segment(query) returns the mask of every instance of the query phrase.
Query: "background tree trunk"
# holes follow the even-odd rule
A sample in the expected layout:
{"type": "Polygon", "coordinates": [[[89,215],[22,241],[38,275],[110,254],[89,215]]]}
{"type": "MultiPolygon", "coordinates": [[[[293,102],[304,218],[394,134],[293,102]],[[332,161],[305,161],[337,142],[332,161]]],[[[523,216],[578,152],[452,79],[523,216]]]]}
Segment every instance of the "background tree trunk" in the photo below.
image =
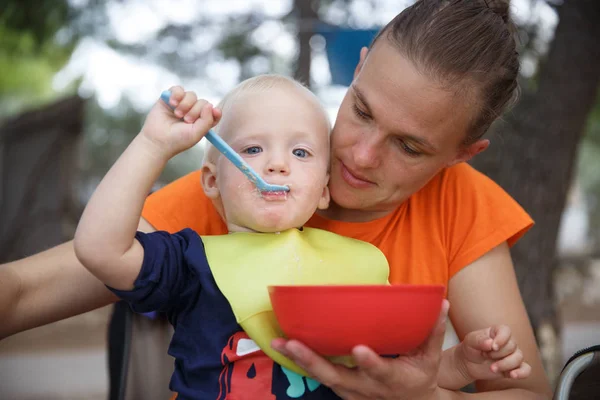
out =
{"type": "Polygon", "coordinates": [[[85,101],[76,95],[56,102],[45,107],[24,113],[4,123],[0,128],[0,222],[0,263],[22,258],[62,243],[72,237],[80,211],[75,204],[75,192],[74,188],[77,168],[77,151],[82,133],[85,101]]]}
{"type": "MultiPolygon", "coordinates": [[[[557,324],[552,277],[557,264],[556,245],[560,220],[569,189],[578,146],[583,133],[587,117],[595,102],[600,78],[600,0],[568,0],[558,10],[560,19],[547,59],[541,66],[536,91],[525,94],[513,112],[495,126],[491,137],[492,145],[484,157],[475,157],[474,166],[492,178],[513,196],[534,218],[536,225],[514,248],[512,253],[521,290],[544,356],[544,341],[550,327],[556,332],[557,324]]],[[[555,376],[556,361],[545,359],[549,376],[555,376]]]]}
{"type": "Polygon", "coordinates": [[[295,79],[303,83],[310,88],[311,56],[310,40],[314,33],[314,25],[318,20],[317,10],[319,1],[311,0],[294,0],[294,9],[297,15],[298,38],[299,50],[294,76],[295,79]]]}

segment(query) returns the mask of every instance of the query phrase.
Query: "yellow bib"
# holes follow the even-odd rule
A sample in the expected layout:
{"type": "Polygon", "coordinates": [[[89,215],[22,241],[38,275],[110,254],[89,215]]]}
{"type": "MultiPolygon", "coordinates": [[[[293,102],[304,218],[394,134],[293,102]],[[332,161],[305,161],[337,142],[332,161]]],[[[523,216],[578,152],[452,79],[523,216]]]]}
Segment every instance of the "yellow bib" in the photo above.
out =
{"type": "Polygon", "coordinates": [[[389,268],[386,258],[380,250],[369,243],[345,237],[322,230],[303,227],[303,230],[292,229],[279,233],[232,233],[228,235],[210,236],[202,237],[211,271],[219,288],[230,304],[237,321],[251,339],[270,357],[279,364],[295,372],[306,376],[305,372],[290,360],[271,348],[270,344],[272,339],[284,336],[274,316],[268,292],[268,285],[376,284],[384,284],[388,282],[389,268]]]}

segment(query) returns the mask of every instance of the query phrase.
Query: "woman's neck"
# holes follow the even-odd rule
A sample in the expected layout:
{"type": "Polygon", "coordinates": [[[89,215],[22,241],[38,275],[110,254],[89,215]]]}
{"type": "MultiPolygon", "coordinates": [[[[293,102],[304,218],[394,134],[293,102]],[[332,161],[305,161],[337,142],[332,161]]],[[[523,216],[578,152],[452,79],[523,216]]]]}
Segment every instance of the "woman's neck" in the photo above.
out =
{"type": "Polygon", "coordinates": [[[318,210],[317,214],[327,219],[348,222],[367,222],[382,218],[391,213],[394,210],[381,211],[359,210],[343,208],[332,201],[327,209],[323,210],[318,210]]]}

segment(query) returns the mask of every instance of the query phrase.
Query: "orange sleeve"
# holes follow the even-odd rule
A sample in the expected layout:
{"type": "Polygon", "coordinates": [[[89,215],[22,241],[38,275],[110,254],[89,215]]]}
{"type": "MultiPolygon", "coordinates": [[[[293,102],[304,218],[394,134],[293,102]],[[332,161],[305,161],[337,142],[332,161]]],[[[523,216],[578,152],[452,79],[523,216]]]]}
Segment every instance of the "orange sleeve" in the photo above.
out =
{"type": "Polygon", "coordinates": [[[442,209],[441,214],[444,225],[444,241],[447,248],[449,277],[476,260],[495,247],[504,242],[511,246],[515,244],[533,225],[533,221],[521,206],[498,185],[490,179],[467,164],[463,163],[446,170],[440,189],[440,193],[442,209]]]}
{"type": "Polygon", "coordinates": [[[206,197],[201,185],[201,171],[195,171],[171,183],[155,192],[148,197],[144,205],[142,215],[156,230],[163,230],[173,233],[185,228],[191,228],[201,235],[227,234],[227,228],[210,199],[206,197]]]}

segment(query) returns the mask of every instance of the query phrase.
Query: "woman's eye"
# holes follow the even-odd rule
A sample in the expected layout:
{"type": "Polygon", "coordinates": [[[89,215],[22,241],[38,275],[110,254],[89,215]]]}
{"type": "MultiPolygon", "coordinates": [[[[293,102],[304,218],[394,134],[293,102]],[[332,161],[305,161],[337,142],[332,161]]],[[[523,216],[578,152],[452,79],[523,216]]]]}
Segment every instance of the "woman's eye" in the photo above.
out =
{"type": "Polygon", "coordinates": [[[361,118],[359,119],[367,120],[371,119],[371,116],[363,111],[355,104],[353,104],[352,107],[353,111],[357,117],[361,118]]]}
{"type": "Polygon", "coordinates": [[[399,141],[401,149],[408,155],[412,157],[417,157],[423,154],[419,151],[408,145],[405,141],[401,140],[399,141]]]}
{"type": "Polygon", "coordinates": [[[244,150],[243,149],[243,153],[250,154],[257,154],[262,152],[262,148],[258,146],[251,146],[253,147],[249,147],[244,150]]]}
{"type": "Polygon", "coordinates": [[[294,156],[301,158],[305,158],[308,157],[309,154],[307,150],[303,149],[294,149],[293,152],[294,156]]]}

